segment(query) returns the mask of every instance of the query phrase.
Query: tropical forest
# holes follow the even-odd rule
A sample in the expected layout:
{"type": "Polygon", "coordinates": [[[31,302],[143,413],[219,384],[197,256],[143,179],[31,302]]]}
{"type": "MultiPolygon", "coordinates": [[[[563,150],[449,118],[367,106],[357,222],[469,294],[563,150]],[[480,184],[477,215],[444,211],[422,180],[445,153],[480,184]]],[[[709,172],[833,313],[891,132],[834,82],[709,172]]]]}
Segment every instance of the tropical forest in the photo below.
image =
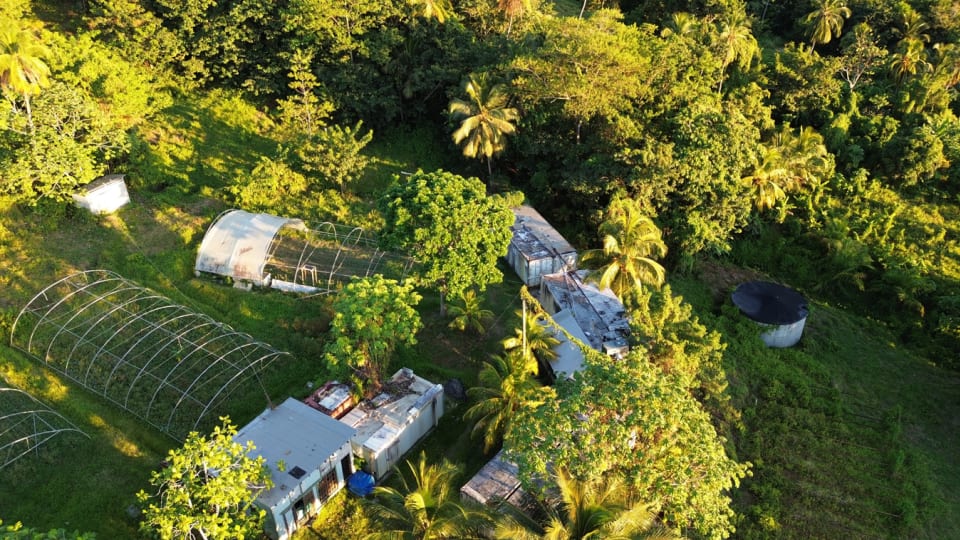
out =
{"type": "MultiPolygon", "coordinates": [[[[960,539],[960,165],[960,1],[944,0],[2,0],[0,15],[0,537],[18,539],[724,539],[960,539]],[[337,382],[354,402],[372,403],[396,390],[391,374],[414,374],[443,387],[442,415],[366,494],[347,487],[347,473],[377,466],[353,447],[312,493],[274,514],[267,500],[301,475],[322,475],[257,450],[273,440],[308,440],[310,430],[293,428],[254,443],[244,427],[337,382]],[[610,296],[627,322],[624,347],[608,355],[563,325],[538,286],[509,265],[519,208],[534,208],[576,251],[559,274],[610,296]],[[732,300],[742,283],[786,286],[804,299],[802,337],[790,347],[766,346],[766,330],[732,300]],[[204,253],[239,216],[253,216],[245,234],[270,241],[260,266],[235,264],[229,275],[208,269],[204,253]],[[460,489],[493,461],[513,466],[515,483],[507,495],[478,503],[460,489]],[[125,199],[104,211],[89,201],[107,188],[125,199]],[[560,355],[582,359],[574,373],[555,377],[560,355]]],[[[260,248],[237,246],[232,261],[260,248]]]]}

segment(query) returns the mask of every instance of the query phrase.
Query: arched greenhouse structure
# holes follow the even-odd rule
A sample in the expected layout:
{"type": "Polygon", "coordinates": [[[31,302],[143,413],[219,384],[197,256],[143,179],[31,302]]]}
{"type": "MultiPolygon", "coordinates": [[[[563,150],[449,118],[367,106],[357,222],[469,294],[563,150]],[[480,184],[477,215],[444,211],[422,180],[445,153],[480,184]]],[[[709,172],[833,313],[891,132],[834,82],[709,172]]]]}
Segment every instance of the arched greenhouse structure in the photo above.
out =
{"type": "Polygon", "coordinates": [[[76,432],[87,436],[81,430],[68,421],[61,415],[26,392],[15,388],[0,386],[0,470],[11,464],[60,434],[68,432],[76,432]]]}
{"type": "Polygon", "coordinates": [[[258,375],[276,359],[286,354],[191,309],[174,303],[165,297],[105,270],[93,270],[73,274],[50,285],[34,296],[18,315],[11,330],[11,345],[24,351],[50,368],[178,439],[184,439],[190,431],[205,429],[205,420],[214,423],[224,412],[222,407],[229,396],[240,387],[264,391],[258,375]]]}
{"type": "Polygon", "coordinates": [[[220,214],[209,227],[200,245],[195,265],[195,272],[219,275],[241,283],[303,293],[324,293],[336,291],[344,283],[355,277],[367,277],[378,274],[391,279],[403,280],[413,263],[412,259],[380,250],[376,239],[362,228],[323,222],[310,228],[301,220],[231,209],[220,214]]]}

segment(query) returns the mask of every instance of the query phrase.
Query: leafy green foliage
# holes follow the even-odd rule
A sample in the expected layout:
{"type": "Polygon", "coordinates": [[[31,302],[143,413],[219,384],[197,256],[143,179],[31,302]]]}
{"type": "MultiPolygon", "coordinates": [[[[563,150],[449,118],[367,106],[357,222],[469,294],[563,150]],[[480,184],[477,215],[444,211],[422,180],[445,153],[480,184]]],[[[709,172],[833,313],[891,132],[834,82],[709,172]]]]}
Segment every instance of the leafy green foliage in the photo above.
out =
{"type": "Polygon", "coordinates": [[[138,501],[146,506],[141,524],[141,532],[165,540],[195,536],[202,538],[243,538],[256,536],[261,529],[265,511],[253,507],[253,503],[260,491],[271,487],[270,475],[263,458],[249,456],[255,449],[251,441],[244,444],[233,441],[238,431],[225,417],[222,426],[216,427],[208,437],[193,431],[188,437],[182,448],[171,450],[165,467],[152,473],[150,483],[156,492],[151,494],[141,490],[137,495],[138,501]]]}
{"type": "Polygon", "coordinates": [[[4,539],[11,540],[94,540],[97,536],[92,533],[81,533],[77,531],[68,532],[64,529],[56,529],[48,531],[41,531],[23,526],[22,523],[18,522],[11,525],[4,525],[0,519],[0,533],[4,539]]]}
{"type": "Polygon", "coordinates": [[[506,253],[511,237],[510,227],[515,218],[503,198],[486,196],[483,184],[476,178],[466,178],[444,171],[428,173],[419,172],[400,178],[384,195],[381,203],[386,224],[382,236],[383,245],[388,249],[409,251],[420,263],[415,270],[420,284],[438,288],[441,296],[441,312],[445,313],[444,298],[448,295],[457,295],[474,286],[483,291],[488,284],[501,282],[502,274],[497,267],[497,260],[506,253]]]}
{"type": "Polygon", "coordinates": [[[520,408],[532,401],[538,402],[555,397],[549,388],[541,388],[534,377],[538,371],[537,360],[516,350],[512,350],[500,355],[495,355],[483,363],[478,376],[479,385],[468,390],[468,396],[476,402],[462,414],[464,419],[476,421],[470,435],[476,437],[482,435],[484,452],[488,453],[502,442],[503,436],[514,416],[520,408]]]}
{"type": "Polygon", "coordinates": [[[452,318],[447,327],[463,332],[470,331],[479,335],[486,332],[486,324],[494,315],[492,311],[483,307],[484,297],[472,289],[464,292],[460,298],[451,302],[448,311],[452,318]]]}
{"type": "Polygon", "coordinates": [[[366,505],[378,523],[378,532],[369,533],[365,538],[369,540],[399,538],[413,538],[425,540],[438,540],[448,538],[482,538],[479,525],[486,524],[484,516],[466,508],[457,502],[457,493],[454,482],[459,473],[459,468],[444,459],[438,464],[429,464],[423,452],[416,463],[406,461],[408,471],[400,471],[400,487],[379,486],[374,488],[373,499],[366,505]]]}
{"type": "Polygon", "coordinates": [[[353,127],[344,127],[337,125],[320,128],[314,136],[304,142],[298,149],[297,153],[306,172],[318,174],[330,185],[339,189],[341,194],[345,194],[363,174],[370,160],[361,152],[373,137],[373,131],[361,132],[362,122],[358,121],[353,127]]]}
{"type": "Polygon", "coordinates": [[[333,302],[334,317],[331,323],[329,339],[324,351],[325,362],[335,375],[346,376],[358,375],[362,381],[378,387],[383,379],[393,353],[398,345],[416,345],[416,334],[423,327],[415,307],[422,297],[413,290],[412,284],[402,283],[376,275],[368,278],[359,278],[346,285],[333,302]]]}
{"type": "Polygon", "coordinates": [[[635,497],[631,488],[621,477],[612,475],[581,482],[561,469],[554,476],[558,496],[555,504],[547,504],[547,519],[545,524],[531,523],[529,519],[517,519],[507,513],[499,519],[493,538],[504,540],[516,539],[521,540],[571,540],[591,538],[615,538],[658,539],[667,540],[678,537],[656,523],[655,516],[644,502],[635,497]]]}
{"type": "Polygon", "coordinates": [[[666,377],[639,351],[635,350],[619,362],[586,359],[587,368],[574,379],[556,384],[558,399],[521,409],[510,425],[505,442],[508,458],[515,461],[531,487],[533,479],[547,475],[548,466],[567,469],[576,478],[587,479],[613,474],[625,474],[641,498],[650,503],[653,511],[662,514],[667,525],[679,529],[691,529],[707,537],[720,538],[728,536],[733,530],[731,500],[728,494],[748,472],[750,464],[740,464],[727,456],[723,440],[717,433],[704,409],[675,378],[666,377]]]}

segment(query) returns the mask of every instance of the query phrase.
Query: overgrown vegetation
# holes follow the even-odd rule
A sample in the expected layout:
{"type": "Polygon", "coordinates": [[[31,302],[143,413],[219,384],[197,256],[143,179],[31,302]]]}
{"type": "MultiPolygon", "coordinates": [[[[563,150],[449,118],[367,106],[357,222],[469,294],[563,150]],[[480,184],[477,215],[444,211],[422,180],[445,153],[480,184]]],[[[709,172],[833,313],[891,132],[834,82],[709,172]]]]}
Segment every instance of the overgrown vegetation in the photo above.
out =
{"type": "MultiPolygon", "coordinates": [[[[196,247],[213,217],[232,207],[379,230],[399,225],[377,204],[389,186],[438,177],[461,179],[482,200],[481,176],[490,192],[518,189],[583,249],[605,245],[595,234],[613,197],[623,197],[664,234],[638,257],[663,256],[669,290],[626,291],[637,308],[634,345],[651,364],[626,363],[610,374],[600,366],[578,383],[620,380],[609,397],[595,386],[577,390],[596,398],[622,399],[629,376],[640,379],[675,421],[629,411],[666,430],[696,425],[708,445],[687,438],[689,457],[707,453],[743,484],[694,502],[683,484],[643,487],[658,519],[693,536],[733,532],[743,538],[960,537],[957,460],[960,330],[958,223],[960,18],[951,0],[885,2],[869,0],[792,2],[621,2],[616,10],[594,2],[441,2],[296,0],[280,3],[89,1],[73,8],[17,0],[0,6],[0,78],[5,106],[0,128],[0,332],[8,332],[20,308],[42,287],[77,270],[105,268],[292,354],[284,366],[263,375],[268,400],[307,393],[305,384],[334,374],[320,360],[330,346],[333,297],[237,290],[192,274],[196,247]],[[795,350],[763,349],[755,327],[727,305],[731,286],[752,276],[784,281],[803,291],[814,304],[803,341],[795,350]],[[73,190],[105,172],[126,174],[134,202],[114,215],[92,217],[68,205],[73,190]],[[733,512],[716,502],[732,496],[733,512]]],[[[51,404],[93,438],[62,437],[0,473],[0,517],[32,530],[90,530],[107,539],[138,536],[136,497],[166,452],[176,443],[5,345],[0,348],[0,377],[51,404]]],[[[473,252],[456,275],[424,274],[418,341],[398,344],[386,371],[405,365],[432,380],[460,379],[468,386],[496,387],[487,359],[521,323],[517,318],[519,281],[473,252]],[[483,298],[465,293],[457,313],[476,334],[452,331],[441,291],[456,295],[489,284],[483,298]]],[[[432,464],[447,458],[467,477],[489,457],[461,417],[475,402],[454,405],[423,449],[432,464]]],[[[354,500],[341,495],[330,509],[328,537],[357,537],[378,527],[354,500]]],[[[260,394],[231,397],[231,418],[240,425],[268,405],[260,394]]],[[[570,383],[549,407],[581,413],[570,383]]],[[[615,463],[616,441],[595,450],[599,464],[615,463]]],[[[593,465],[568,457],[570,469],[587,478],[593,465]]],[[[448,226],[447,241],[477,232],[448,226]]],[[[500,428],[484,433],[493,452],[500,428]]],[[[658,441],[639,435],[642,447],[656,449],[658,441]]],[[[442,263],[443,245],[430,254],[442,263]]]]}

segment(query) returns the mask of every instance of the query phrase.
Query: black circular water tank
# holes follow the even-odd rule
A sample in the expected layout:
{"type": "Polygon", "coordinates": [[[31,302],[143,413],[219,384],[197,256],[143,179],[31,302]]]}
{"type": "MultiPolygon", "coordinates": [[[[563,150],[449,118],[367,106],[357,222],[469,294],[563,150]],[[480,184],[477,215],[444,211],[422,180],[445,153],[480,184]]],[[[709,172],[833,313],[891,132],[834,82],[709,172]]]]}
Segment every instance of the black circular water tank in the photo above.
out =
{"type": "Polygon", "coordinates": [[[752,281],[741,284],[732,294],[733,303],[747,316],[757,322],[774,325],[786,325],[795,323],[807,317],[808,313],[808,307],[806,299],[796,291],[777,283],[761,281],[752,281]]]}

